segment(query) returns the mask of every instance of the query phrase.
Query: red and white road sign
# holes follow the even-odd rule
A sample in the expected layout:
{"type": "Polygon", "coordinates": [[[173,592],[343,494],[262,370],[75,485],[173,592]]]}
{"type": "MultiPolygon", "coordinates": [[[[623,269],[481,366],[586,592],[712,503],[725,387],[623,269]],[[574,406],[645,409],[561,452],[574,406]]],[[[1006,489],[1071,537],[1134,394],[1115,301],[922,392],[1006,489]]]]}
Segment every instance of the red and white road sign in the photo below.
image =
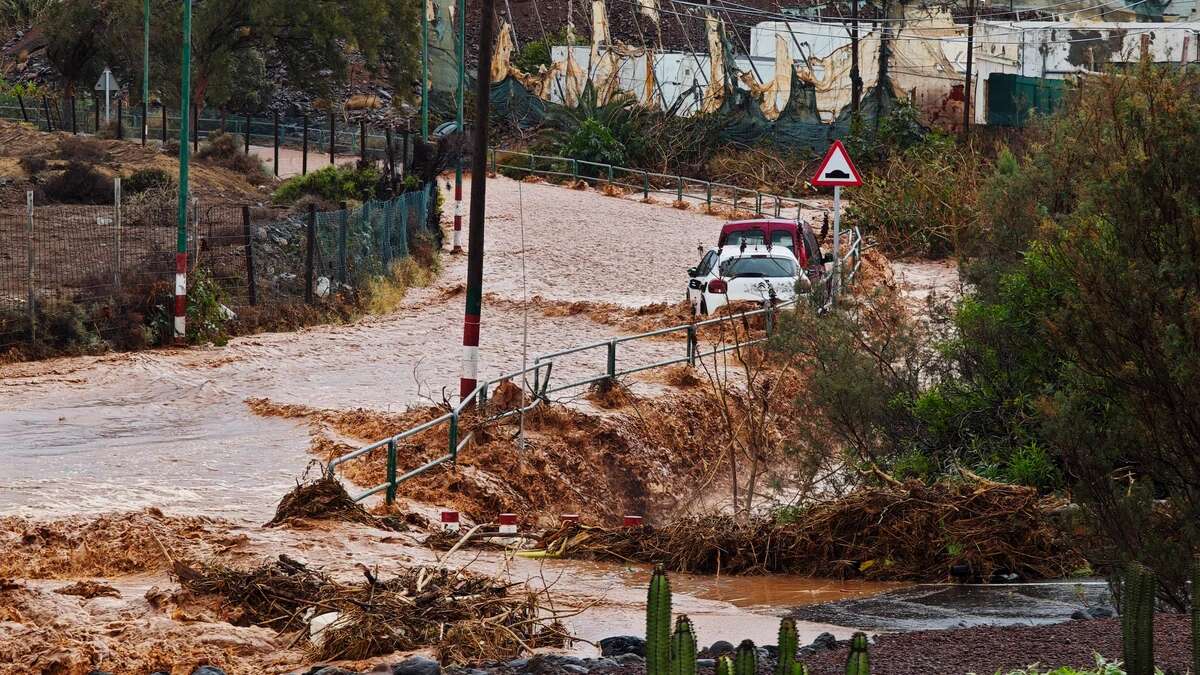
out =
{"type": "Polygon", "coordinates": [[[835,140],[829,149],[814,178],[810,181],[812,185],[824,187],[837,187],[858,186],[862,185],[862,179],[843,145],[839,140],[835,140]]]}

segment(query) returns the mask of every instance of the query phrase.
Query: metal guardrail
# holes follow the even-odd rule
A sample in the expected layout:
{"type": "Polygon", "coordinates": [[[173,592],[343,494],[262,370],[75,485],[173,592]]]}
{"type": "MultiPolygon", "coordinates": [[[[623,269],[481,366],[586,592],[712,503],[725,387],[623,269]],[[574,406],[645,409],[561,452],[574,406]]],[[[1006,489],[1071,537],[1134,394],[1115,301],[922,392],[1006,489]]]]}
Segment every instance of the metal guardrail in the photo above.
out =
{"type": "Polygon", "coordinates": [[[334,478],[338,467],[381,448],[387,448],[387,480],[353,497],[356,502],[383,491],[388,504],[395,501],[397,485],[443,464],[456,462],[458,456],[474,439],[474,431],[461,438],[463,418],[468,411],[486,411],[489,390],[500,383],[533,376],[529,404],[481,418],[482,423],[491,423],[532,410],[548,402],[550,394],[577,388],[631,374],[680,363],[694,364],[702,358],[732,351],[768,340],[773,330],[775,312],[797,305],[798,300],[792,300],[761,309],[736,313],[731,315],[617,338],[538,356],[531,366],[481,383],[448,412],[413,428],[363,447],[330,461],[326,469],[328,477],[334,478]],[[684,356],[622,369],[617,368],[619,345],[678,332],[687,332],[687,342],[684,356]],[[697,337],[698,328],[726,321],[745,319],[760,315],[766,315],[766,336],[743,342],[714,345],[712,349],[700,349],[697,337]],[[403,441],[442,426],[448,428],[445,454],[403,474],[397,475],[399,446],[403,441]],[[555,359],[601,348],[606,349],[606,366],[603,373],[561,385],[550,386],[555,359]]]}
{"type": "Polygon", "coordinates": [[[501,168],[533,175],[549,176],[617,185],[641,193],[647,199],[651,193],[672,195],[680,202],[691,199],[710,208],[715,204],[730,206],[735,212],[744,208],[759,216],[780,217],[783,208],[793,206],[828,212],[827,207],[792,197],[786,197],[725,183],[708,181],[676,175],[665,174],[576,159],[492,148],[488,153],[493,174],[501,168]],[[502,162],[509,158],[526,159],[527,165],[502,162]],[[696,187],[697,191],[689,191],[689,186],[696,187]]]}

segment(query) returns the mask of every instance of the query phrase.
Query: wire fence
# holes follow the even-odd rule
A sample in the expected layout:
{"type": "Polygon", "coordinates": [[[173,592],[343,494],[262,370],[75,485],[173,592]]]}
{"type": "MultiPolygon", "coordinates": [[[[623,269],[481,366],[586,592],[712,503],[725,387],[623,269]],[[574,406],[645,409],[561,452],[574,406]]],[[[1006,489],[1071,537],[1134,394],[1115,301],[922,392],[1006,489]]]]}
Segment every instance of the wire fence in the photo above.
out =
{"type": "MultiPolygon", "coordinates": [[[[318,116],[248,115],[193,109],[190,113],[190,138],[195,145],[220,131],[239,135],[246,147],[299,149],[306,152],[301,172],[307,172],[310,157],[313,169],[327,165],[331,160],[354,158],[371,161],[393,161],[400,167],[409,166],[415,146],[411,130],[371,125],[364,120],[349,122],[346,110],[328,112],[318,116]]],[[[116,138],[162,144],[179,142],[181,113],[162,106],[127,106],[116,100],[105,102],[102,98],[0,96],[0,118],[27,122],[41,130],[93,135],[102,134],[116,138]]]]}
{"type": "MultiPolygon", "coordinates": [[[[111,206],[38,206],[30,192],[25,206],[0,208],[0,290],[0,350],[31,342],[63,346],[89,340],[105,339],[118,346],[143,346],[159,342],[170,332],[178,228],[175,195],[165,194],[154,200],[121,197],[119,186],[111,206]]],[[[342,301],[357,294],[370,278],[385,274],[392,262],[411,255],[413,239],[431,231],[429,214],[435,203],[432,185],[391,199],[328,212],[302,211],[234,204],[206,205],[195,199],[189,207],[186,230],[190,287],[203,287],[234,318],[282,311],[289,305],[318,305],[342,301]]]]}

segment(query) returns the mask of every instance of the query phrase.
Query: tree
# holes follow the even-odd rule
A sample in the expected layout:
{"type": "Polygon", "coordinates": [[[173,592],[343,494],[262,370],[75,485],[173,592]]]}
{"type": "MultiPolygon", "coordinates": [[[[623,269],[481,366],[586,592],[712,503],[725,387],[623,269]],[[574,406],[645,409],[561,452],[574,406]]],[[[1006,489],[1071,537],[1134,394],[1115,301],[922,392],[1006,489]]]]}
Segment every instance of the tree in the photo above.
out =
{"type": "MultiPolygon", "coordinates": [[[[420,0],[254,0],[194,0],[192,34],[193,100],[198,105],[226,105],[258,107],[269,89],[266,65],[268,60],[285,68],[290,85],[319,97],[329,97],[350,75],[349,51],[359,51],[370,73],[387,78],[396,90],[396,100],[408,99],[416,70],[420,0]]],[[[51,53],[61,55],[54,63],[66,82],[78,82],[83,70],[97,70],[106,59],[126,82],[140,80],[142,72],[143,0],[62,0],[52,12],[53,31],[47,36],[51,53]]],[[[151,84],[168,104],[179,102],[182,3],[178,0],[151,0],[151,84]]]]}

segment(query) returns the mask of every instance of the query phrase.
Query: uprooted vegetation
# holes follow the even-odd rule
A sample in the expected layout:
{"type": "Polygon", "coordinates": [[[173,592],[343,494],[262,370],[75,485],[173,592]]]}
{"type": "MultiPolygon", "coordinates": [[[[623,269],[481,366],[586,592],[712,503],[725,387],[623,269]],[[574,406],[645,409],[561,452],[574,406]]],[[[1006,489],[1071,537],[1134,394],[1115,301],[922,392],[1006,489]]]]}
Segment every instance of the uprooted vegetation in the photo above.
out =
{"type": "Polygon", "coordinates": [[[859,488],[845,497],[818,502],[771,517],[740,520],[727,515],[686,516],[660,528],[651,526],[613,530],[571,523],[545,534],[536,544],[545,557],[576,557],[659,563],[679,572],[746,574],[780,572],[835,578],[855,577],[876,580],[938,581],[956,574],[990,580],[994,574],[1014,573],[1029,579],[1064,577],[1086,566],[1083,560],[1067,539],[1051,512],[1061,501],[1039,497],[1035,489],[995,484],[938,483],[930,486],[912,480],[904,484],[859,488]]]}
{"type": "Polygon", "coordinates": [[[384,580],[364,569],[365,581],[345,584],[286,556],[252,569],[236,569],[217,564],[193,566],[178,564],[173,572],[186,592],[201,596],[217,596],[223,599],[228,621],[239,626],[264,626],[280,632],[302,631],[299,640],[307,637],[310,613],[338,612],[335,618],[307,647],[312,658],[320,660],[359,659],[434,645],[441,662],[462,664],[510,659],[537,647],[561,647],[569,636],[539,595],[471,572],[422,567],[403,570],[398,576],[384,580]]]}
{"type": "Polygon", "coordinates": [[[407,524],[404,518],[389,515],[379,516],[370,513],[360,504],[354,501],[341,483],[323,474],[318,478],[297,483],[296,487],[282,498],[272,519],[265,525],[269,527],[306,521],[334,521],[356,523],[384,529],[400,531],[407,529],[407,524]]]}

